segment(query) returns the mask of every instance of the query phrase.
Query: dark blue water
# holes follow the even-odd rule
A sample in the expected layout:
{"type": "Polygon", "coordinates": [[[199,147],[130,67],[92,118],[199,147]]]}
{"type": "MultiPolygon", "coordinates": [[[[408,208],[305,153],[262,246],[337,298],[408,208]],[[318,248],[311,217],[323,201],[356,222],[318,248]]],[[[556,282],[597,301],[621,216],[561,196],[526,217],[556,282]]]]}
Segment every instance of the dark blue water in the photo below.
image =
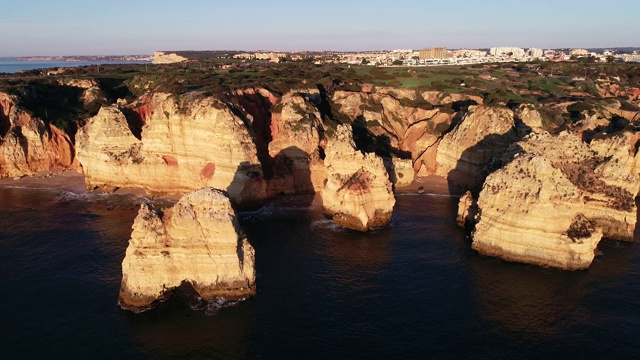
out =
{"type": "Polygon", "coordinates": [[[344,231],[332,225],[309,198],[284,198],[255,212],[241,214],[242,223],[256,252],[258,296],[238,305],[221,309],[197,307],[189,297],[175,297],[153,310],[138,315],[123,311],[116,304],[121,274],[120,266],[140,199],[123,196],[78,195],[47,190],[0,188],[0,356],[4,359],[75,358],[81,359],[176,358],[287,358],[438,359],[555,358],[638,358],[640,351],[640,246],[630,243],[603,242],[600,247],[603,253],[588,271],[564,272],[504,262],[473,253],[463,231],[455,226],[452,216],[458,199],[439,196],[417,195],[399,196],[392,224],[388,228],[367,234],[344,231]]]}
{"type": "Polygon", "coordinates": [[[28,70],[48,68],[68,67],[72,67],[109,64],[118,64],[145,63],[143,62],[119,61],[97,62],[72,62],[50,61],[23,61],[15,59],[8,59],[0,59],[0,73],[16,73],[24,70],[28,70]]]}

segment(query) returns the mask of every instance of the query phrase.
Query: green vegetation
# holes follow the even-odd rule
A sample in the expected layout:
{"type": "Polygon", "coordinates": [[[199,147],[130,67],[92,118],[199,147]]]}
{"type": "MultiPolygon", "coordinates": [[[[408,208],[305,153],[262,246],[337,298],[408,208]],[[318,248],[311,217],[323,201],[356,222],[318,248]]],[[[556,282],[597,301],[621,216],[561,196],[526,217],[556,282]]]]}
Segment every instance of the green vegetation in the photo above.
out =
{"type": "MultiPolygon", "coordinates": [[[[317,65],[309,61],[288,61],[281,63],[270,63],[265,61],[232,59],[233,52],[214,52],[210,54],[185,54],[193,60],[184,63],[164,65],[137,64],[87,66],[66,69],[61,75],[43,76],[41,70],[28,71],[18,74],[0,74],[0,90],[17,96],[20,106],[31,113],[72,133],[87,118],[94,115],[102,105],[115,103],[120,98],[130,103],[147,92],[166,92],[174,95],[180,103],[207,96],[214,96],[220,100],[220,104],[234,104],[232,90],[251,88],[265,88],[277,96],[292,90],[319,89],[323,95],[323,102],[319,107],[323,116],[332,119],[332,124],[326,124],[328,131],[338,123],[349,123],[354,121],[341,113],[340,105],[331,102],[331,95],[336,91],[360,91],[366,83],[375,94],[377,87],[389,86],[416,91],[415,100],[395,96],[402,106],[429,109],[434,107],[420,96],[421,92],[434,90],[482,97],[484,104],[513,107],[525,102],[533,104],[541,111],[546,125],[555,130],[579,119],[584,112],[603,111],[601,87],[613,82],[622,89],[626,87],[640,87],[640,65],[628,63],[587,63],[583,62],[551,63],[542,62],[522,63],[478,64],[460,67],[453,66],[431,67],[383,67],[333,64],[317,65]],[[83,98],[85,89],[64,85],[66,79],[93,80],[102,91],[102,95],[87,103],[83,98]],[[574,103],[567,111],[556,110],[551,104],[574,103]]],[[[613,101],[619,103],[623,110],[639,111],[638,103],[619,98],[613,101]]],[[[371,101],[359,107],[363,110],[382,113],[382,105],[371,101]]],[[[277,103],[269,111],[280,112],[283,105],[277,103]]],[[[295,111],[302,116],[304,112],[301,107],[295,111]]],[[[383,119],[383,122],[392,122],[397,119],[383,119]]]]}

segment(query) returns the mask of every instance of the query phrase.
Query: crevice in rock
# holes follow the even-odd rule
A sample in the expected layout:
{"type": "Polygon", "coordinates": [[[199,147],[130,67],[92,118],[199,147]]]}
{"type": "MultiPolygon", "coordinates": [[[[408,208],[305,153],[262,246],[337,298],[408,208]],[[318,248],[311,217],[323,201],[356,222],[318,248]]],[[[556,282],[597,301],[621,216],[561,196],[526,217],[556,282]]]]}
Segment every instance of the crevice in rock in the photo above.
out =
{"type": "Polygon", "coordinates": [[[271,121],[272,116],[271,109],[273,105],[268,98],[256,91],[254,92],[243,91],[231,95],[232,100],[236,100],[238,106],[231,106],[233,113],[243,119],[253,138],[257,151],[257,156],[260,161],[265,178],[270,179],[273,175],[273,160],[269,153],[269,144],[272,140],[271,131],[271,121]]]}
{"type": "Polygon", "coordinates": [[[396,148],[391,145],[391,141],[389,134],[375,135],[369,130],[366,123],[366,119],[362,116],[358,116],[351,124],[354,142],[356,146],[356,149],[364,153],[374,153],[378,156],[385,158],[391,158],[392,155],[402,159],[411,159],[411,153],[396,148]]]}
{"type": "Polygon", "coordinates": [[[142,129],[146,122],[148,118],[152,116],[152,110],[150,104],[146,104],[133,108],[122,108],[121,110],[125,117],[129,128],[133,136],[137,138],[138,140],[142,140],[142,129]]]}
{"type": "MultiPolygon", "coordinates": [[[[0,138],[4,138],[10,130],[11,126],[10,120],[8,115],[5,115],[5,110],[2,105],[1,103],[0,106],[0,138]]],[[[6,112],[8,113],[8,108],[6,112]]]]}

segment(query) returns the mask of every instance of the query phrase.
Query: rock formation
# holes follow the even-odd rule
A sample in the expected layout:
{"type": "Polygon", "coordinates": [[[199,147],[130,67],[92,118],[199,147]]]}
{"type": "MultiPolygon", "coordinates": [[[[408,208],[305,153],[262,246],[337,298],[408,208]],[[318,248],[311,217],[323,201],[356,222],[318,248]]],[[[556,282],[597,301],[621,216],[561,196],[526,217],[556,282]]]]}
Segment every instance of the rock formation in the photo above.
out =
{"type": "Polygon", "coordinates": [[[156,51],[152,60],[152,64],[167,64],[178,63],[183,62],[189,60],[186,58],[181,56],[176,54],[177,53],[167,53],[160,51],[156,51]]]}
{"type": "Polygon", "coordinates": [[[518,132],[515,126],[514,115],[512,111],[506,108],[479,106],[471,106],[459,125],[443,137],[438,146],[436,159],[437,165],[436,174],[446,177],[452,182],[466,189],[474,189],[483,183],[482,169],[494,155],[501,153],[512,143],[519,139],[518,132]]]}
{"type": "Polygon", "coordinates": [[[79,88],[84,89],[83,93],[80,98],[82,102],[85,109],[87,109],[93,106],[97,106],[96,111],[98,107],[99,109],[99,104],[103,104],[107,103],[107,97],[104,91],[100,87],[97,81],[92,79],[64,78],[60,78],[62,79],[58,79],[58,84],[62,86],[78,87],[79,88]]]}
{"type": "Polygon", "coordinates": [[[637,140],[629,134],[614,136],[593,143],[591,147],[572,134],[565,132],[556,137],[547,133],[530,135],[520,142],[511,146],[507,152],[494,161],[503,162],[503,167],[488,176],[479,195],[478,206],[480,210],[479,219],[474,231],[472,247],[483,254],[499,257],[503,259],[571,270],[584,269],[591,264],[597,246],[602,237],[620,240],[632,240],[636,222],[636,208],[634,199],[638,192],[638,175],[635,147],[637,140]]]}
{"type": "MultiPolygon", "coordinates": [[[[350,119],[360,120],[377,140],[387,142],[389,147],[410,155],[413,161],[414,171],[426,175],[434,173],[436,168],[436,153],[437,145],[443,133],[449,129],[455,116],[455,111],[448,107],[434,107],[420,94],[413,90],[378,87],[368,92],[335,91],[331,101],[337,106],[340,113],[345,115],[350,119]]],[[[432,99],[435,94],[428,94],[432,99]]]]}
{"type": "Polygon", "coordinates": [[[142,204],[133,226],[133,230],[122,266],[123,276],[118,303],[125,309],[144,310],[157,300],[164,298],[174,289],[186,282],[205,300],[221,297],[230,300],[239,300],[255,294],[254,250],[242,233],[229,200],[221,191],[211,188],[203,188],[184,195],[175,206],[169,209],[159,210],[148,204],[142,204]]]}
{"type": "Polygon", "coordinates": [[[40,171],[47,171],[58,169],[74,168],[76,165],[73,145],[68,135],[53,125],[34,117],[17,106],[14,98],[0,92],[0,177],[14,177],[33,174],[40,171]]]}
{"type": "Polygon", "coordinates": [[[528,126],[534,133],[539,133],[544,131],[544,126],[541,114],[537,111],[533,105],[529,104],[521,104],[515,111],[515,117],[520,119],[524,125],[528,126]]]}
{"type": "Polygon", "coordinates": [[[319,112],[313,100],[319,103],[319,94],[317,89],[311,90],[287,93],[281,98],[272,115],[270,127],[271,141],[268,146],[269,154],[274,160],[274,168],[275,174],[278,178],[269,187],[278,192],[284,192],[284,194],[320,191],[324,178],[324,168],[320,153],[322,137],[324,129],[319,112]]]}
{"type": "Polygon", "coordinates": [[[114,106],[102,108],[78,133],[76,138],[78,157],[84,171],[87,188],[138,187],[153,193],[180,194],[196,189],[209,186],[227,190],[232,200],[239,206],[262,201],[268,197],[254,141],[246,124],[227,107],[214,98],[205,98],[183,105],[167,94],[156,94],[149,98],[147,104],[138,104],[146,111],[141,111],[136,119],[128,119],[120,109],[114,106]],[[141,132],[137,135],[135,129],[137,121],[141,127],[141,132]]]}
{"type": "Polygon", "coordinates": [[[350,126],[346,125],[340,125],[327,145],[325,162],[326,176],[326,183],[321,193],[325,213],[333,218],[334,222],[343,227],[360,231],[366,231],[373,227],[384,226],[390,222],[395,202],[390,181],[382,159],[371,153],[364,154],[357,150],[353,139],[350,126]]]}
{"type": "Polygon", "coordinates": [[[478,211],[476,202],[471,192],[467,191],[464,195],[460,197],[458,205],[458,210],[456,219],[457,225],[463,228],[475,224],[475,217],[478,211]]]}
{"type": "Polygon", "coordinates": [[[411,159],[403,159],[393,156],[390,160],[391,166],[387,166],[387,170],[390,176],[390,179],[393,185],[397,187],[404,187],[410,185],[414,180],[415,175],[411,159]]]}

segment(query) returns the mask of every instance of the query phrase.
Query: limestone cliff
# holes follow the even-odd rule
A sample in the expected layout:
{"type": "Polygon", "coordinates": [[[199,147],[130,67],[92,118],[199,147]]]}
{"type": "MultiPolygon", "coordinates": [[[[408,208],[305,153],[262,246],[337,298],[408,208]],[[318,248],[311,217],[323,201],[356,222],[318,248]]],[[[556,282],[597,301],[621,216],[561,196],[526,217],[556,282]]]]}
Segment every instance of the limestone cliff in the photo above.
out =
{"type": "Polygon", "coordinates": [[[384,226],[390,222],[395,202],[390,181],[382,159],[371,153],[364,154],[356,150],[350,126],[346,125],[339,125],[333,137],[329,140],[326,151],[325,165],[327,181],[321,193],[325,213],[333,218],[334,222],[343,227],[360,231],[366,231],[373,227],[384,226]]]}
{"type": "MultiPolygon", "coordinates": [[[[415,173],[421,171],[421,175],[426,175],[434,173],[436,166],[436,152],[437,144],[443,133],[449,129],[455,116],[455,111],[447,107],[433,107],[422,95],[413,90],[386,88],[382,87],[370,92],[359,92],[335,91],[331,101],[339,108],[339,112],[352,120],[356,120],[356,124],[361,123],[375,136],[379,147],[383,145],[395,150],[398,156],[408,154],[412,160],[415,173]]],[[[435,94],[426,94],[433,98],[435,94]]]]}
{"type": "Polygon", "coordinates": [[[515,124],[513,112],[507,108],[480,106],[471,106],[459,125],[444,136],[438,145],[436,158],[437,168],[436,174],[446,177],[452,182],[466,189],[473,189],[480,185],[483,179],[482,170],[493,156],[502,152],[512,143],[518,140],[519,136],[515,124]]]}
{"type": "Polygon", "coordinates": [[[156,51],[152,60],[152,64],[165,64],[178,63],[183,62],[189,60],[186,58],[181,56],[174,53],[167,53],[160,51],[156,51]]]}
{"type": "Polygon", "coordinates": [[[209,186],[227,190],[232,200],[239,205],[262,201],[267,198],[266,188],[254,141],[245,123],[220,101],[213,98],[206,98],[182,104],[169,94],[156,94],[149,98],[147,104],[139,104],[145,111],[140,112],[141,131],[138,138],[134,133],[135,124],[117,107],[105,107],[77,133],[77,146],[78,158],[84,170],[87,188],[138,187],[153,193],[180,194],[196,189],[209,186]]]}
{"type": "Polygon", "coordinates": [[[605,143],[595,143],[592,148],[574,135],[565,132],[555,137],[547,133],[529,135],[522,141],[511,146],[499,161],[506,165],[488,176],[479,195],[478,204],[480,211],[479,220],[474,230],[472,247],[481,253],[509,260],[571,270],[588,268],[594,257],[595,250],[602,237],[621,240],[632,240],[636,222],[636,208],[634,198],[638,190],[638,173],[635,167],[636,154],[628,149],[632,144],[627,136],[609,138],[605,143]],[[627,140],[626,148],[619,146],[627,140]]]}
{"type": "Polygon", "coordinates": [[[123,275],[119,299],[119,303],[123,308],[135,310],[144,310],[157,300],[166,297],[171,291],[185,282],[190,284],[203,299],[208,300],[218,297],[234,300],[242,299],[255,294],[254,250],[242,233],[229,200],[221,191],[210,188],[203,188],[183,196],[175,206],[169,209],[159,210],[148,204],[142,204],[133,226],[133,230],[122,266],[123,275]]]}
{"type": "Polygon", "coordinates": [[[0,177],[13,177],[33,174],[40,171],[49,171],[55,169],[61,169],[74,168],[76,165],[73,145],[68,135],[53,125],[34,117],[17,106],[14,98],[0,92],[0,177]]]}
{"type": "Polygon", "coordinates": [[[281,98],[272,115],[270,127],[271,141],[268,146],[269,154],[274,160],[274,170],[276,178],[269,186],[275,191],[287,194],[320,191],[324,177],[324,169],[320,154],[324,130],[320,114],[316,106],[319,96],[318,90],[288,92],[281,98]]]}

